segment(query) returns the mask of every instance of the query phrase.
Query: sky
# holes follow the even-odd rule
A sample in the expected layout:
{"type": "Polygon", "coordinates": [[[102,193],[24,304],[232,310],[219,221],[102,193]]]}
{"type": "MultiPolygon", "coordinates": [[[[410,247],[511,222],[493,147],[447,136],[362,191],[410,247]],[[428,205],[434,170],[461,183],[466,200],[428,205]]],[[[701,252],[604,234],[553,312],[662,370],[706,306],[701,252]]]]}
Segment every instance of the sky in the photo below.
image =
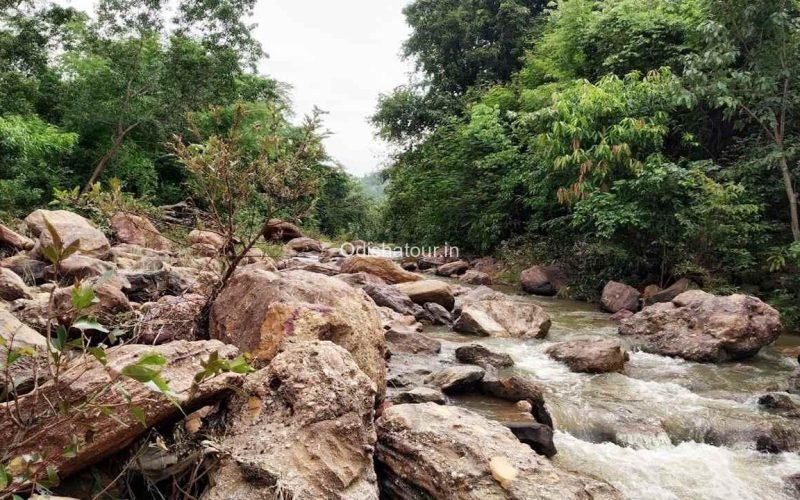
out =
{"type": "MultiPolygon", "coordinates": [[[[374,137],[374,130],[367,120],[375,108],[379,94],[388,92],[407,81],[413,65],[400,59],[401,45],[410,32],[401,10],[410,0],[259,0],[251,21],[257,24],[254,34],[269,55],[259,67],[260,72],[292,86],[291,97],[298,122],[316,106],[329,113],[325,117],[326,128],[332,133],[325,142],[329,154],[352,174],[358,176],[377,170],[385,163],[389,150],[388,144],[374,137]]],[[[92,11],[95,0],[62,0],[58,3],[92,11]]]]}

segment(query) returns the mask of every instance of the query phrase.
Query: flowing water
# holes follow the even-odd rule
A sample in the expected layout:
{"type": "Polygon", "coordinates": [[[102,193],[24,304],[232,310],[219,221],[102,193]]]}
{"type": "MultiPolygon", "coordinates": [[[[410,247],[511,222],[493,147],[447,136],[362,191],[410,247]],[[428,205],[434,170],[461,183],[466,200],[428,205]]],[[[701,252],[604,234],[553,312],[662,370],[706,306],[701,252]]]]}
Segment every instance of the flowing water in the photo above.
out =
{"type": "MultiPolygon", "coordinates": [[[[545,307],[554,323],[546,340],[478,339],[438,328],[429,333],[443,340],[442,356],[452,358],[454,348],[478,340],[489,348],[510,354],[517,364],[508,371],[534,378],[544,389],[546,401],[557,430],[554,440],[559,451],[554,460],[564,467],[591,473],[612,483],[631,499],[784,499],[799,497],[782,478],[800,472],[800,455],[793,453],[766,454],[755,450],[759,439],[775,439],[796,450],[800,448],[800,420],[788,419],[758,407],[757,396],[781,386],[798,362],[790,355],[800,343],[794,337],[782,337],[776,345],[765,348],[751,361],[723,364],[700,364],[634,351],[624,374],[574,374],[563,364],[550,359],[544,349],[559,341],[617,336],[615,325],[593,305],[564,300],[521,297],[517,300],[531,300],[545,307]]],[[[520,418],[519,410],[511,404],[473,395],[457,397],[454,402],[501,421],[520,418]]]]}

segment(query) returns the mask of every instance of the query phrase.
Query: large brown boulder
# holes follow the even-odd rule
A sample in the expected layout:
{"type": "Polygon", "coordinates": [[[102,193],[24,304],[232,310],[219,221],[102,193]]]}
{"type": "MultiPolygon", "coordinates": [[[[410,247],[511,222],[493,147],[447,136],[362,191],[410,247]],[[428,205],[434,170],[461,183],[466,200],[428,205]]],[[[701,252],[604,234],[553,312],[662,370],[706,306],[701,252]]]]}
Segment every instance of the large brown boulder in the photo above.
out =
{"type": "Polygon", "coordinates": [[[657,285],[650,285],[645,290],[645,304],[650,305],[657,303],[668,302],[672,301],[676,297],[689,289],[690,283],[687,278],[681,278],[665,289],[659,289],[657,285]]]}
{"type": "Polygon", "coordinates": [[[591,499],[595,500],[622,499],[621,494],[609,484],[589,476],[560,469],[517,439],[507,427],[462,408],[427,403],[394,405],[384,411],[377,421],[378,443],[376,458],[381,479],[382,497],[389,499],[424,498],[453,500],[472,499],[591,499]]]}
{"type": "Polygon", "coordinates": [[[238,353],[237,348],[214,341],[187,342],[180,341],[161,346],[127,345],[107,349],[105,366],[91,357],[80,357],[59,374],[58,381],[52,380],[14,402],[0,404],[2,414],[15,414],[28,424],[23,430],[10,418],[0,419],[0,435],[6,456],[24,458],[33,454],[41,455],[42,462],[58,470],[59,477],[63,478],[125,448],[151,427],[181,415],[181,411],[190,412],[211,401],[217,401],[241,382],[241,375],[224,373],[196,384],[195,376],[204,370],[202,364],[215,352],[223,359],[233,359],[238,353]],[[172,393],[168,399],[154,384],[146,384],[123,375],[123,369],[138,362],[146,355],[157,354],[167,362],[159,366],[161,378],[167,382],[172,393]],[[142,417],[147,426],[141,425],[142,417]]]}
{"type": "Polygon", "coordinates": [[[212,487],[205,498],[209,500],[248,500],[260,498],[329,499],[378,499],[378,492],[373,464],[373,451],[376,440],[373,411],[375,394],[372,383],[356,365],[347,351],[329,342],[292,342],[265,368],[249,377],[243,389],[230,404],[230,430],[222,438],[219,446],[226,453],[221,466],[211,474],[212,487]]]}
{"type": "Polygon", "coordinates": [[[352,288],[341,280],[300,270],[275,273],[247,267],[239,270],[213,304],[210,315],[210,336],[235,345],[243,351],[252,353],[258,362],[266,363],[276,355],[284,341],[290,338],[329,340],[347,349],[358,365],[374,382],[380,395],[385,391],[384,338],[376,306],[361,290],[352,288]]]}
{"type": "Polygon", "coordinates": [[[515,301],[506,299],[485,299],[472,302],[462,308],[461,314],[453,324],[453,329],[463,333],[471,333],[483,336],[500,337],[510,337],[527,339],[532,338],[545,338],[551,325],[550,316],[539,306],[530,302],[515,301]]]}
{"type": "Polygon", "coordinates": [[[550,347],[546,351],[549,356],[556,360],[566,363],[573,372],[597,373],[620,372],[624,370],[625,362],[629,360],[629,355],[618,340],[608,339],[598,339],[596,340],[579,340],[560,343],[550,347]]]}
{"type": "Polygon", "coordinates": [[[448,263],[440,266],[436,268],[435,274],[448,277],[455,275],[460,275],[466,272],[469,268],[469,263],[463,260],[459,260],[457,261],[448,263]]]}
{"type": "Polygon", "coordinates": [[[377,276],[386,282],[391,284],[415,281],[423,279],[419,275],[406,271],[395,262],[388,258],[364,255],[354,255],[345,259],[341,265],[341,273],[354,273],[365,272],[377,276]]]}
{"type": "Polygon", "coordinates": [[[467,270],[459,279],[464,282],[475,285],[491,285],[493,281],[490,276],[486,273],[475,270],[467,270]]]}
{"type": "Polygon", "coordinates": [[[10,228],[0,223],[0,247],[7,247],[18,251],[25,250],[29,250],[33,248],[35,243],[30,239],[16,232],[10,228]]]}
{"type": "Polygon", "coordinates": [[[296,252],[318,252],[322,251],[322,247],[320,241],[307,237],[299,237],[292,239],[286,243],[286,247],[296,252]]]}
{"type": "Polygon", "coordinates": [[[420,320],[428,316],[422,306],[416,303],[407,295],[395,287],[387,285],[380,285],[368,284],[362,288],[367,295],[374,301],[376,305],[389,308],[402,315],[410,315],[420,320]]]}
{"type": "Polygon", "coordinates": [[[551,296],[558,294],[567,286],[567,279],[566,275],[560,266],[556,265],[543,266],[541,265],[535,265],[523,271],[520,276],[520,281],[523,291],[536,295],[551,296]]]}
{"type": "Polygon", "coordinates": [[[601,299],[601,305],[602,309],[610,313],[615,313],[624,309],[635,312],[639,309],[639,300],[641,296],[640,292],[633,287],[616,281],[609,281],[605,286],[602,292],[601,299]]]}
{"type": "Polygon", "coordinates": [[[295,238],[299,238],[304,236],[303,232],[295,225],[289,222],[278,219],[270,219],[267,224],[263,233],[264,238],[267,240],[287,242],[295,238]]]}
{"type": "Polygon", "coordinates": [[[188,293],[178,296],[167,295],[162,297],[155,302],[150,302],[143,304],[140,310],[141,318],[135,327],[135,338],[137,343],[158,345],[177,340],[194,340],[197,318],[206,302],[206,296],[188,293]]]}
{"type": "Polygon", "coordinates": [[[439,304],[450,312],[454,307],[455,300],[452,289],[447,283],[437,280],[423,280],[397,284],[395,287],[410,298],[414,302],[421,305],[431,302],[439,304]]]}
{"type": "Polygon", "coordinates": [[[46,246],[52,246],[54,242],[49,231],[46,226],[45,219],[49,222],[60,239],[64,248],[69,247],[74,241],[79,241],[78,252],[84,255],[101,259],[107,258],[110,251],[110,245],[104,234],[86,219],[74,213],[63,210],[51,211],[40,209],[33,212],[24,219],[29,230],[38,240],[33,251],[34,255],[41,255],[41,247],[46,246]]]}
{"type": "Polygon", "coordinates": [[[645,308],[640,312],[622,321],[619,331],[621,335],[631,336],[642,344],[644,350],[662,355],[678,357],[697,362],[717,362],[743,359],[755,355],[762,347],[775,341],[782,331],[779,314],[776,310],[755,297],[737,294],[728,296],[717,296],[698,290],[690,290],[679,295],[669,302],[655,304],[645,308]]]}
{"type": "Polygon", "coordinates": [[[225,245],[225,238],[219,233],[204,230],[194,229],[187,235],[186,242],[192,250],[198,254],[206,256],[215,256],[220,253],[225,245]]]}
{"type": "Polygon", "coordinates": [[[61,261],[57,269],[52,265],[45,269],[45,277],[52,280],[57,278],[62,281],[74,281],[101,276],[105,273],[117,271],[117,267],[114,263],[79,254],[74,254],[61,261]]]}
{"type": "Polygon", "coordinates": [[[147,218],[132,214],[123,212],[118,212],[112,216],[110,223],[112,229],[118,242],[125,244],[131,244],[146,248],[162,251],[170,251],[170,243],[147,218]]]}
{"type": "Polygon", "coordinates": [[[441,352],[441,342],[416,331],[414,327],[396,321],[391,323],[389,328],[385,332],[385,338],[391,353],[397,353],[401,352],[415,354],[435,354],[441,352]]]}

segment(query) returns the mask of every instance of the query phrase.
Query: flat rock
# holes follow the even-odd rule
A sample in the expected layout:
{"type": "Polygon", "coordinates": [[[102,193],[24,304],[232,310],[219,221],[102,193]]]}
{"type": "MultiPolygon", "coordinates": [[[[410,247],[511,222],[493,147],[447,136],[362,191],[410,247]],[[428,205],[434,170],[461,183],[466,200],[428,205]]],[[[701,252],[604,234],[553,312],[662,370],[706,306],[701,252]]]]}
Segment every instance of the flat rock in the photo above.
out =
{"type": "Polygon", "coordinates": [[[417,387],[410,390],[397,393],[393,395],[391,399],[394,404],[411,404],[426,403],[447,404],[447,398],[441,391],[437,389],[426,387],[417,387]]]}
{"type": "Polygon", "coordinates": [[[476,365],[485,369],[494,368],[506,368],[514,365],[513,359],[507,354],[494,352],[479,344],[468,344],[470,345],[461,346],[456,349],[455,354],[457,360],[462,363],[476,365]]]}
{"type": "Polygon", "coordinates": [[[550,347],[546,351],[551,358],[566,363],[572,372],[598,373],[615,372],[621,372],[630,357],[619,341],[611,339],[597,339],[595,340],[579,340],[560,343],[550,347]]]}
{"type": "Polygon", "coordinates": [[[365,272],[379,277],[387,283],[391,284],[417,281],[422,279],[419,275],[406,271],[395,262],[387,258],[364,255],[356,255],[346,258],[341,265],[341,273],[352,273],[365,272]]]}
{"type": "Polygon", "coordinates": [[[515,301],[503,299],[487,299],[472,302],[468,305],[462,307],[461,313],[453,325],[453,329],[460,332],[492,337],[535,338],[545,338],[551,325],[550,316],[539,306],[530,302],[515,301]]]}
{"type": "Polygon", "coordinates": [[[74,241],[79,241],[78,252],[86,256],[104,259],[108,257],[110,250],[110,245],[105,235],[88,220],[74,213],[63,210],[52,211],[39,209],[33,212],[24,219],[29,231],[37,238],[36,246],[33,250],[34,255],[41,255],[41,246],[53,246],[53,240],[50,233],[45,224],[45,218],[53,228],[61,240],[63,248],[68,248],[74,241]]]}
{"type": "Polygon", "coordinates": [[[436,280],[424,280],[397,284],[395,287],[408,296],[411,300],[420,305],[423,305],[430,302],[439,304],[449,311],[453,309],[455,300],[452,290],[448,284],[442,281],[436,280]]]}
{"type": "Polygon", "coordinates": [[[432,374],[424,380],[426,383],[440,388],[444,393],[461,391],[466,389],[483,378],[485,374],[485,369],[472,365],[455,365],[432,374]]]}

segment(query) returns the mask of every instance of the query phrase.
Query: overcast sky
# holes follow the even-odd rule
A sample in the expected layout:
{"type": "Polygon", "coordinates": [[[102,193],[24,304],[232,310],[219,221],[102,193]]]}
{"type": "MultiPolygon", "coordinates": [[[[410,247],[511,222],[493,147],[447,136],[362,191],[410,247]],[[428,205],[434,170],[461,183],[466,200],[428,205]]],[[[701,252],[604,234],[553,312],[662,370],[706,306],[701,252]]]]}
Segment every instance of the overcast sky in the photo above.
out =
{"type": "MultiPolygon", "coordinates": [[[[255,33],[269,55],[260,68],[261,72],[291,85],[293,89],[291,94],[298,120],[315,105],[330,113],[325,118],[327,127],[333,134],[326,141],[328,152],[352,174],[361,175],[376,170],[386,159],[388,147],[375,137],[368,118],[373,112],[379,94],[407,81],[410,65],[400,60],[401,45],[409,31],[401,10],[408,0],[259,0],[252,21],[258,24],[255,33]]],[[[86,10],[93,10],[94,0],[61,0],[61,2],[86,10]]]]}

